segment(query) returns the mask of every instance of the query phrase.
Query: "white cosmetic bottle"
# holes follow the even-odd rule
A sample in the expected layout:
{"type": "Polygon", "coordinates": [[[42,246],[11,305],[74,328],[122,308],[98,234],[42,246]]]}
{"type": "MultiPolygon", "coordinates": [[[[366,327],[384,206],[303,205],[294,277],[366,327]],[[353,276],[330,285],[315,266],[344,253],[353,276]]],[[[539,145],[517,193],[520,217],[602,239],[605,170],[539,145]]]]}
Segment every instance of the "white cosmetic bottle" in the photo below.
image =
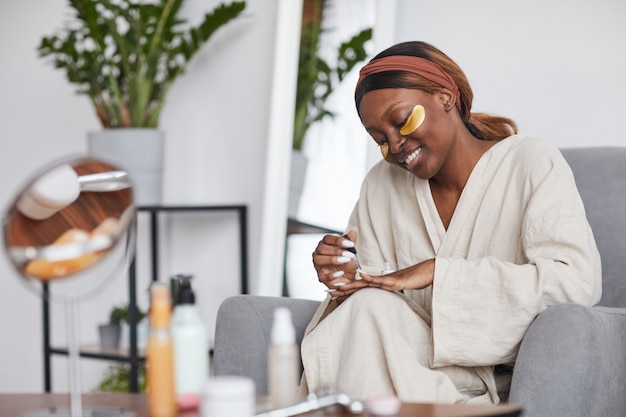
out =
{"type": "Polygon", "coordinates": [[[381,275],[386,275],[395,272],[395,270],[390,262],[386,261],[385,260],[383,268],[381,271],[381,275]]]}
{"type": "Polygon", "coordinates": [[[195,295],[192,289],[190,280],[193,276],[179,275],[179,286],[176,303],[172,318],[172,331],[174,354],[174,375],[177,404],[180,409],[194,409],[199,406],[209,374],[209,357],[207,333],[195,303],[195,295]]]}
{"type": "Polygon", "coordinates": [[[269,348],[268,367],[268,384],[270,408],[273,409],[286,407],[297,403],[297,388],[299,383],[300,369],[300,358],[298,348],[296,344],[295,329],[292,322],[291,313],[289,309],[280,307],[274,310],[273,322],[271,332],[271,343],[269,348]]]}

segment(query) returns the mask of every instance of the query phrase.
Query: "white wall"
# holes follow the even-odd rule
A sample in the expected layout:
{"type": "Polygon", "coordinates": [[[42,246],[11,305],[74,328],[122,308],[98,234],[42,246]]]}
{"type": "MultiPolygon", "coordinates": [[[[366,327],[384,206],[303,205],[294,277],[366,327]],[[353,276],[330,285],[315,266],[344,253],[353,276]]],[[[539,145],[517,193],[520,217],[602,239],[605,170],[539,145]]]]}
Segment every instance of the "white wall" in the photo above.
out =
{"type": "Polygon", "coordinates": [[[623,48],[626,43],[626,3],[621,0],[537,0],[515,1],[487,0],[450,0],[430,1],[398,0],[397,11],[396,41],[421,40],[431,43],[444,51],[464,69],[474,90],[474,110],[497,113],[513,118],[523,133],[543,138],[561,147],[575,147],[601,145],[624,145],[626,138],[623,123],[626,107],[626,55],[623,48]]]}
{"type": "MultiPolygon", "coordinates": [[[[261,284],[256,279],[260,256],[259,246],[265,182],[266,152],[278,0],[250,0],[243,16],[220,29],[189,66],[185,75],[174,85],[163,113],[161,125],[167,136],[164,200],[172,204],[247,204],[249,208],[249,268],[252,292],[260,291],[261,284]]],[[[1,0],[0,5],[0,49],[3,58],[0,67],[0,118],[2,129],[0,144],[0,207],[6,207],[25,180],[41,166],[67,154],[84,154],[86,132],[99,127],[88,100],[75,94],[63,75],[37,57],[36,48],[42,36],[51,34],[60,27],[68,12],[65,0],[1,0]]],[[[174,273],[189,272],[196,274],[196,286],[204,318],[212,334],[216,307],[222,299],[237,292],[239,279],[236,219],[234,215],[198,215],[180,216],[164,222],[166,240],[162,248],[163,260],[160,279],[165,280],[174,273]]],[[[43,390],[40,300],[21,284],[3,253],[0,257],[0,323],[0,392],[34,392],[43,390]]],[[[110,306],[127,301],[125,277],[115,277],[114,282],[95,298],[81,304],[81,342],[97,342],[96,323],[106,320],[110,306]]],[[[189,0],[183,12],[193,22],[220,3],[216,0],[189,0]]],[[[83,389],[90,390],[100,378],[103,365],[98,361],[83,360],[83,389]]],[[[148,278],[146,246],[138,253],[140,265],[139,304],[146,309],[148,278]]],[[[53,361],[54,391],[65,391],[66,358],[55,356],[53,361]]],[[[63,309],[56,305],[53,310],[53,341],[58,345],[65,344],[63,309]]],[[[140,218],[140,230],[147,220],[140,218]]]]}

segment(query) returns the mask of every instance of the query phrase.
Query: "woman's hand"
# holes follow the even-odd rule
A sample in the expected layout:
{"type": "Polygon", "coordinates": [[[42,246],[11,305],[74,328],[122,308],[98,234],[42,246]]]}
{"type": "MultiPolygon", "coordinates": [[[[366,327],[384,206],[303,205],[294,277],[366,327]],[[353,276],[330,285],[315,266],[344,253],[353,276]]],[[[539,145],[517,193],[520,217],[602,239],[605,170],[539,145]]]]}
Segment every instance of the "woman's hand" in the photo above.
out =
{"type": "Polygon", "coordinates": [[[364,273],[360,272],[361,282],[367,283],[367,286],[392,291],[422,289],[432,285],[434,278],[435,259],[430,259],[412,266],[389,274],[378,276],[368,275],[364,273]]]}
{"type": "Polygon", "coordinates": [[[356,280],[356,275],[357,267],[356,256],[347,249],[353,248],[356,241],[356,231],[350,231],[345,236],[327,235],[321,240],[312,255],[313,260],[313,264],[317,272],[318,280],[329,288],[327,291],[341,301],[358,289],[367,286],[366,284],[356,280]],[[349,291],[342,291],[343,287],[349,284],[352,285],[349,291]]]}

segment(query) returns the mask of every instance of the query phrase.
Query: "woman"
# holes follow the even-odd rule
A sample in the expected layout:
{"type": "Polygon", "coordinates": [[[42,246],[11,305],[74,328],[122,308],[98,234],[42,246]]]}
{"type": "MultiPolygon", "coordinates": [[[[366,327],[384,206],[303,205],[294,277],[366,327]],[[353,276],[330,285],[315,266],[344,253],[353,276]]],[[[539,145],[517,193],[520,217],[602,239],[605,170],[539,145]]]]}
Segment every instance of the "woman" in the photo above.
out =
{"type": "Polygon", "coordinates": [[[309,325],[301,349],[305,369],[302,388],[313,392],[328,390],[342,391],[359,400],[392,394],[408,402],[499,402],[493,373],[494,365],[514,363],[520,342],[533,319],[550,305],[569,302],[591,305],[598,301],[602,292],[600,259],[572,173],[557,149],[537,140],[518,136],[515,123],[510,119],[471,112],[472,92],[464,73],[451,59],[430,44],[408,41],[385,50],[362,68],[355,95],[356,106],[363,125],[381,149],[384,159],[367,174],[345,236],[324,236],[312,256],[319,280],[326,285],[330,294],[309,325]],[[385,263],[390,263],[398,271],[380,275],[385,263]],[[356,247],[360,269],[352,252],[356,247]]]}

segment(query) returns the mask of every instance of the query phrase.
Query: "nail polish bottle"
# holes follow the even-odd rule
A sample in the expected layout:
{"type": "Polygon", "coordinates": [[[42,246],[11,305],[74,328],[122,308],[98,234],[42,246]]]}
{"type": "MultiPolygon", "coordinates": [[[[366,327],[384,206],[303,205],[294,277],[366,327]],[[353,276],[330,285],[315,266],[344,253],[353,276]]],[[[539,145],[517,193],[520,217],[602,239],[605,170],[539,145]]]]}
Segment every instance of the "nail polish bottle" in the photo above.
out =
{"type": "Polygon", "coordinates": [[[384,275],[389,274],[395,272],[395,270],[390,262],[386,261],[385,260],[383,268],[381,272],[381,275],[384,275]]]}

